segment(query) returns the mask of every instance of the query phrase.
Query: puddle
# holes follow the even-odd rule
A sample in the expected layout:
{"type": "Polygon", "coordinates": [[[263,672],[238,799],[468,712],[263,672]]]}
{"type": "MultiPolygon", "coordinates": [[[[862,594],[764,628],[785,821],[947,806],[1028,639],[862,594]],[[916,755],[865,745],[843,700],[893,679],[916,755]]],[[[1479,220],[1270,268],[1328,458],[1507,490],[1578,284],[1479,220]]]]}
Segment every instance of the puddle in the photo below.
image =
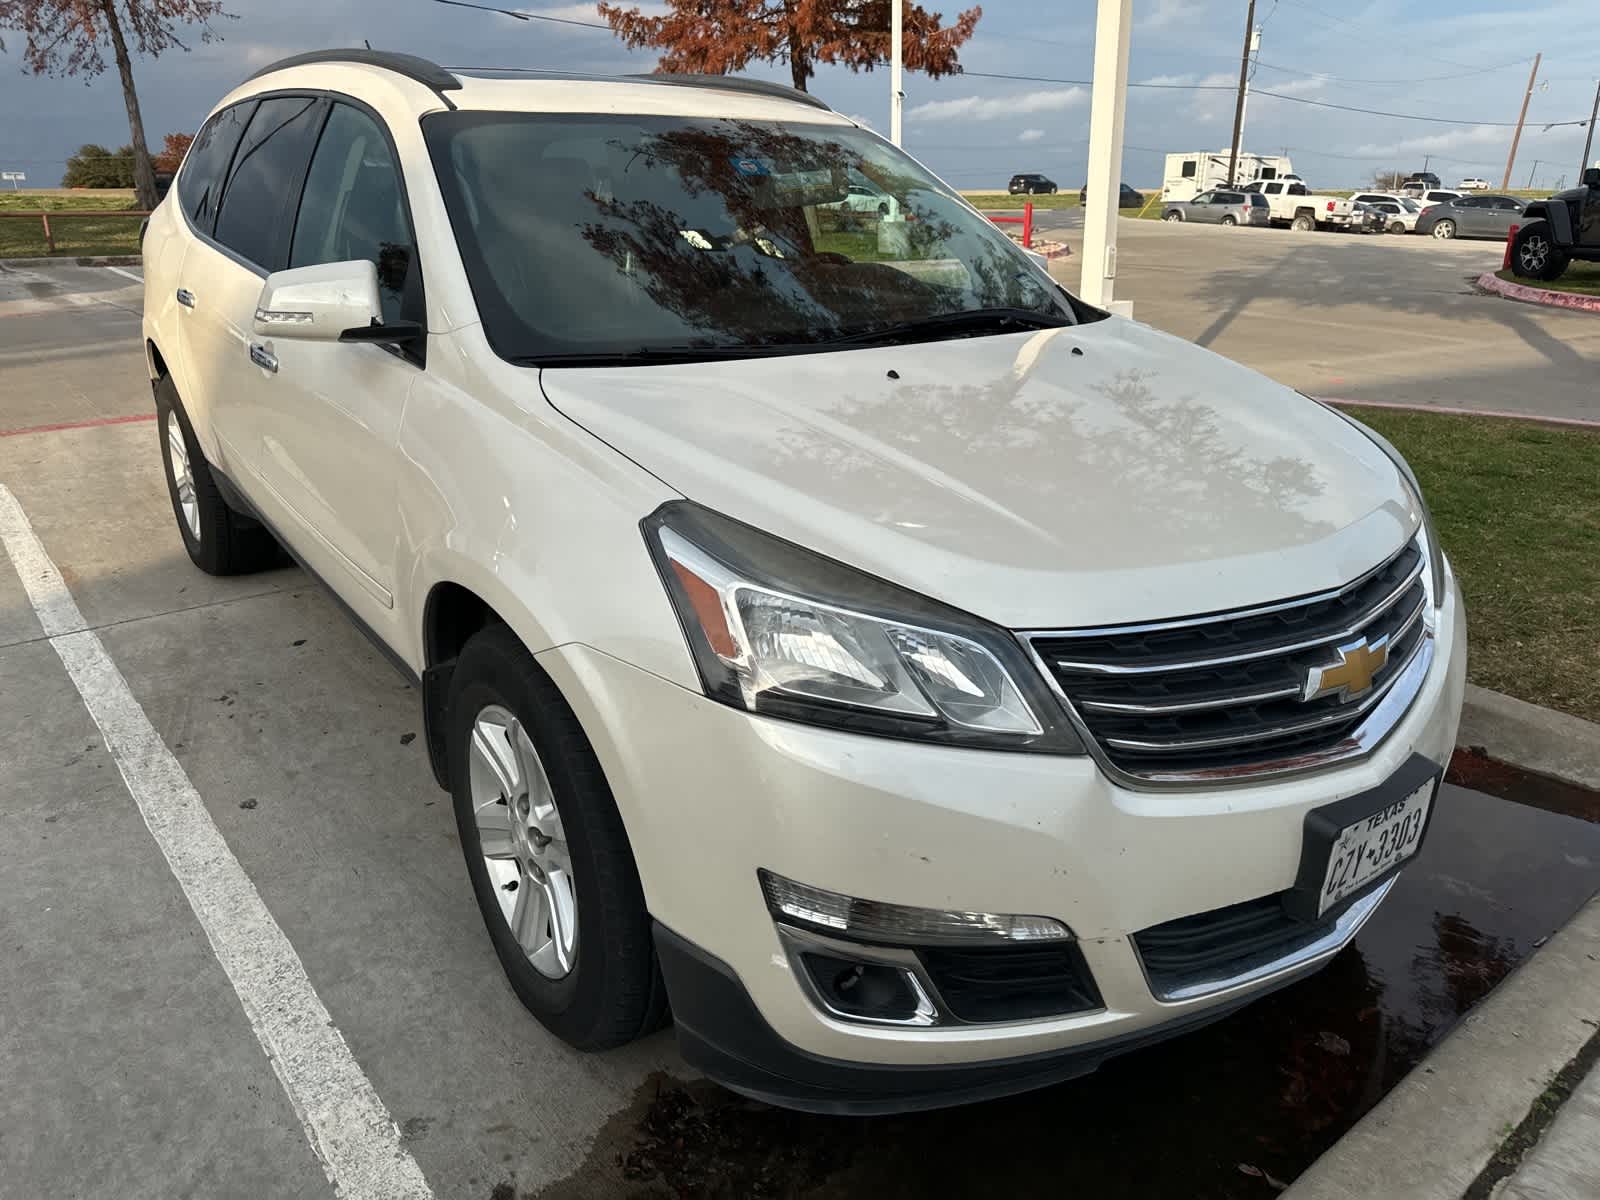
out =
{"type": "Polygon", "coordinates": [[[1406,1074],[1461,1016],[1595,892],[1600,874],[1600,797],[1534,777],[1514,778],[1497,765],[1458,756],[1450,777],[1531,801],[1519,804],[1448,783],[1442,788],[1426,846],[1357,940],[1320,973],[1204,1030],[1115,1060],[1087,1078],[1001,1101],[903,1117],[843,1119],[788,1113],[739,1099],[709,1084],[651,1080],[633,1107],[606,1126],[584,1170],[540,1194],[553,1200],[593,1196],[785,1197],[834,1200],[1077,1192],[1105,1198],[1161,1195],[1210,1200],[1275,1196],[1406,1074]]]}

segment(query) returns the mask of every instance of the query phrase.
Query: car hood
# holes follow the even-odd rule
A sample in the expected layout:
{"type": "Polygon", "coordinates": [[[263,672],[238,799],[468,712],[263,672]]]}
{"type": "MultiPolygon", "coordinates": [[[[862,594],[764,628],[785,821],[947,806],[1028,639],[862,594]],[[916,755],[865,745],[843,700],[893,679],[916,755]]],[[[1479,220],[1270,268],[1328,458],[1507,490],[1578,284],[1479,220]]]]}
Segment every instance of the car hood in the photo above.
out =
{"type": "Polygon", "coordinates": [[[544,370],[542,388],[557,409],[685,495],[717,511],[1011,628],[1065,628],[1205,613],[1309,593],[1349,582],[1396,550],[1421,520],[1396,469],[1381,449],[1339,415],[1237,364],[1132,321],[1114,318],[1074,327],[931,343],[703,364],[544,370]]]}

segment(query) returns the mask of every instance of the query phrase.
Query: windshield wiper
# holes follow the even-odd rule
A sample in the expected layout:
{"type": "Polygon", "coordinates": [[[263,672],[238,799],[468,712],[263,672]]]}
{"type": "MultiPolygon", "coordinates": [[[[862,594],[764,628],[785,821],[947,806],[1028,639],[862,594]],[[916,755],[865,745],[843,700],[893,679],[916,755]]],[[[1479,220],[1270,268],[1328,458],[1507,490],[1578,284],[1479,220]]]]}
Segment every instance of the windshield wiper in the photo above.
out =
{"type": "Polygon", "coordinates": [[[1068,316],[1031,309],[1010,307],[991,307],[928,316],[827,338],[823,344],[831,346],[855,344],[892,344],[908,341],[935,340],[941,335],[1003,333],[1069,326],[1075,322],[1068,316]]]}
{"type": "MultiPolygon", "coordinates": [[[[695,347],[641,347],[629,350],[537,354],[515,357],[508,360],[516,365],[534,367],[591,367],[661,365],[764,357],[792,352],[796,347],[785,344],[695,347]]],[[[811,348],[809,344],[800,344],[799,349],[811,348]]]]}

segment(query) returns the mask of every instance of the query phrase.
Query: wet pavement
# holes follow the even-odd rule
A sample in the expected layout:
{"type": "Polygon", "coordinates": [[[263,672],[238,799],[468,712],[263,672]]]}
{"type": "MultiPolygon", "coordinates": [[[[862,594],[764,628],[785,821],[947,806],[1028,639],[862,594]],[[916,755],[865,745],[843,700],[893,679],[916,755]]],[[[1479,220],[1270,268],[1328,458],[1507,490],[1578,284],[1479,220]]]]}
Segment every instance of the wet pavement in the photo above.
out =
{"type": "Polygon", "coordinates": [[[1320,973],[1203,1031],[1115,1060],[1091,1077],[1004,1101],[912,1116],[853,1120],[791,1114],[733,1097],[710,1085],[652,1079],[632,1108],[607,1124],[583,1171],[537,1194],[545,1200],[606,1196],[668,1196],[856,1198],[1065,1194],[1228,1200],[1275,1196],[1411,1070],[1461,1016],[1570,916],[1600,885],[1600,796],[1459,754],[1450,778],[1493,788],[1500,796],[1446,784],[1425,847],[1357,941],[1320,973]]]}

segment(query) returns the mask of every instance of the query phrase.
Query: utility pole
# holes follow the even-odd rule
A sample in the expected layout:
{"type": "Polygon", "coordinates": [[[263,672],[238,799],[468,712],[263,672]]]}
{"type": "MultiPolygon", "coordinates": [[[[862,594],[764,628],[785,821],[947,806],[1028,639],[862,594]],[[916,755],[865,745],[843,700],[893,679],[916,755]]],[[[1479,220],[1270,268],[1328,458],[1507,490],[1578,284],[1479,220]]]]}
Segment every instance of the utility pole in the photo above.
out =
{"type": "Polygon", "coordinates": [[[1425,154],[1423,173],[1426,174],[1431,161],[1431,154],[1425,154]]]}
{"type": "Polygon", "coordinates": [[[903,67],[903,0],[891,0],[891,105],[890,138],[892,144],[898,147],[902,145],[903,87],[902,71],[903,67]]]}
{"type": "Polygon", "coordinates": [[[1228,175],[1228,184],[1236,183],[1238,159],[1240,153],[1252,47],[1255,40],[1255,28],[1254,17],[1256,0],[1248,0],[1248,5],[1235,117],[1228,175]]]}
{"type": "Polygon", "coordinates": [[[1590,156],[1596,119],[1600,117],[1600,81],[1597,81],[1596,94],[1587,133],[1582,163],[1580,165],[1579,179],[1581,183],[1583,173],[1590,167],[1590,156]]]}
{"type": "Polygon", "coordinates": [[[1118,208],[1132,17],[1132,0],[1098,0],[1094,52],[1080,297],[1099,308],[1112,306],[1116,270],[1118,208]]]}
{"type": "Polygon", "coordinates": [[[1532,170],[1530,172],[1529,180],[1526,186],[1528,190],[1534,189],[1534,181],[1540,160],[1535,159],[1532,170]]]}
{"type": "Polygon", "coordinates": [[[1502,190],[1509,190],[1516,156],[1527,112],[1536,83],[1538,70],[1542,60],[1542,51],[1536,56],[1515,129],[1502,184],[1502,190]]]}

